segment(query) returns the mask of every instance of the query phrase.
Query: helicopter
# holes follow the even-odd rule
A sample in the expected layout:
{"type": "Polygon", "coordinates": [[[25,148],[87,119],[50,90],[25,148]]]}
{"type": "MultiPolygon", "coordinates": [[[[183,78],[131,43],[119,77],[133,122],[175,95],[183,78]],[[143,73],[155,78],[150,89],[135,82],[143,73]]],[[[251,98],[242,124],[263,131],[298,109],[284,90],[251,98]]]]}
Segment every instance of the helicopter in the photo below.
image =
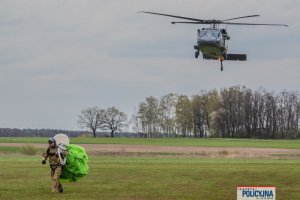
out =
{"type": "Polygon", "coordinates": [[[212,60],[216,60],[220,61],[221,65],[221,72],[224,69],[223,65],[223,61],[247,61],[247,54],[236,54],[228,53],[228,40],[231,39],[226,29],[227,28],[220,28],[221,25],[237,25],[260,26],[275,26],[288,27],[288,25],[282,24],[271,24],[249,23],[242,23],[230,22],[234,20],[249,18],[258,17],[261,15],[251,15],[239,17],[231,18],[223,20],[216,20],[214,19],[210,20],[206,20],[179,16],[160,13],[144,11],[140,11],[139,13],[143,13],[163,16],[181,19],[188,20],[186,21],[181,21],[177,22],[173,21],[170,23],[175,24],[203,24],[211,26],[208,28],[197,29],[197,43],[194,47],[195,51],[195,57],[197,60],[201,51],[203,59],[212,60]]]}

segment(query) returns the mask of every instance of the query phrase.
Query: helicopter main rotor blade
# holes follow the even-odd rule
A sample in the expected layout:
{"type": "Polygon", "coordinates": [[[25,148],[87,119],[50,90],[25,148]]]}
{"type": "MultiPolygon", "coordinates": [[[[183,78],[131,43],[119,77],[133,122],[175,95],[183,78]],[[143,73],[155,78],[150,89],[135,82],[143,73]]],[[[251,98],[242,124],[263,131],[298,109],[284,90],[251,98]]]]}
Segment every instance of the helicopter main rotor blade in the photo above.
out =
{"type": "Polygon", "coordinates": [[[237,25],[243,25],[262,26],[283,26],[288,27],[288,25],[282,24],[264,24],[246,23],[241,23],[227,22],[227,21],[239,19],[254,17],[257,17],[261,15],[252,15],[240,17],[223,20],[205,20],[193,18],[179,16],[166,14],[153,12],[143,11],[138,12],[140,13],[144,13],[148,14],[164,16],[169,17],[177,18],[182,19],[189,20],[192,22],[186,21],[188,22],[170,22],[173,24],[178,24],[176,23],[185,24],[218,24],[237,25]]]}
{"type": "Polygon", "coordinates": [[[203,21],[205,22],[171,22],[171,24],[211,24],[211,22],[207,21],[203,21]]]}
{"type": "Polygon", "coordinates": [[[170,22],[173,24],[219,24],[236,25],[243,25],[260,26],[281,26],[288,27],[288,25],[282,24],[263,24],[247,23],[233,23],[229,22],[215,21],[214,22],[210,21],[205,21],[207,22],[170,22]]]}
{"type": "Polygon", "coordinates": [[[250,16],[245,16],[233,18],[228,19],[224,20],[221,21],[225,21],[223,22],[228,21],[229,21],[233,20],[247,18],[258,17],[261,15],[248,15],[250,16]]]}
{"type": "Polygon", "coordinates": [[[288,27],[288,25],[282,24],[262,24],[248,23],[236,23],[228,22],[224,22],[220,24],[235,25],[243,25],[258,26],[281,26],[288,27]]]}
{"type": "Polygon", "coordinates": [[[141,11],[138,13],[143,13],[157,15],[171,17],[176,18],[189,20],[194,21],[201,22],[205,22],[206,20],[191,18],[179,16],[173,15],[164,14],[160,13],[150,12],[145,11],[141,11]]]}

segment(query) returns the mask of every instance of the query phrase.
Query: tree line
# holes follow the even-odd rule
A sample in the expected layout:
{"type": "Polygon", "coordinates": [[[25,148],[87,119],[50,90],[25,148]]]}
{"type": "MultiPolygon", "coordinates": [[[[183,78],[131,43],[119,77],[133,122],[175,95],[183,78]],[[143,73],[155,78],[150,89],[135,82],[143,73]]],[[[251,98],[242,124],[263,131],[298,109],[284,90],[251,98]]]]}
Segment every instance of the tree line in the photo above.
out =
{"type": "Polygon", "coordinates": [[[170,137],[191,137],[204,138],[209,137],[232,138],[251,138],[274,139],[291,139],[300,138],[299,130],[300,108],[300,101],[298,92],[286,91],[276,93],[272,91],[268,91],[262,88],[254,91],[248,88],[239,86],[233,86],[235,87],[225,88],[219,91],[217,90],[203,91],[191,97],[171,93],[159,98],[151,96],[147,97],[144,102],[140,103],[132,121],[135,132],[139,133],[147,137],[157,137],[164,134],[170,137]]]}
{"type": "Polygon", "coordinates": [[[186,95],[182,95],[171,93],[158,98],[151,96],[147,97],[144,101],[139,104],[135,113],[129,121],[127,114],[114,107],[105,108],[95,107],[85,108],[78,116],[78,125],[83,131],[51,130],[52,129],[0,129],[0,136],[52,136],[58,133],[65,133],[72,137],[84,136],[89,135],[103,137],[142,137],[146,138],[161,137],[186,137],[205,138],[209,137],[222,138],[250,138],[273,139],[295,139],[300,138],[300,100],[298,92],[288,91],[275,92],[262,89],[252,90],[243,86],[235,86],[218,90],[215,89],[207,91],[203,91],[190,97],[186,95]],[[123,132],[126,127],[130,127],[131,132],[123,132]]]}
{"type": "MultiPolygon", "coordinates": [[[[0,137],[46,137],[45,141],[47,142],[47,137],[52,137],[57,134],[63,133],[68,135],[70,137],[83,137],[83,138],[87,137],[91,137],[93,136],[92,132],[84,130],[83,131],[69,130],[49,129],[28,129],[8,128],[0,128],[0,137]]],[[[123,132],[115,132],[114,135],[116,137],[126,137],[130,138],[139,137],[136,133],[129,132],[125,132],[121,131],[123,132]]],[[[102,138],[106,137],[110,137],[110,133],[106,132],[100,132],[100,131],[96,133],[97,137],[102,137],[102,138]]]]}
{"type": "Polygon", "coordinates": [[[50,129],[26,129],[8,128],[0,128],[0,137],[52,137],[57,134],[62,133],[64,133],[71,137],[78,137],[84,135],[88,134],[87,133],[86,131],[74,131],[68,130],[50,129]]]}

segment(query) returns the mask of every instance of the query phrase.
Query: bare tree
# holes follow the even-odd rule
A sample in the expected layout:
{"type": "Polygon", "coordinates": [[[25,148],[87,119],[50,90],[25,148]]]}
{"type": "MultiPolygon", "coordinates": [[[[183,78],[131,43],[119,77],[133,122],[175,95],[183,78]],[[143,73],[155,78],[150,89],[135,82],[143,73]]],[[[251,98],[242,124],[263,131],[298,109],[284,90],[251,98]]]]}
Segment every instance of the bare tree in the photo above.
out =
{"type": "Polygon", "coordinates": [[[213,131],[211,128],[212,121],[211,119],[214,112],[215,111],[217,111],[219,106],[220,102],[219,94],[217,90],[212,90],[208,92],[202,91],[200,95],[196,95],[192,97],[192,101],[194,120],[194,136],[197,137],[206,137],[208,136],[207,131],[211,132],[210,133],[210,135],[213,131]]]}
{"type": "Polygon", "coordinates": [[[105,130],[109,130],[111,134],[112,139],[113,138],[116,131],[120,131],[121,129],[127,125],[127,115],[123,112],[119,111],[118,109],[114,107],[111,107],[106,109],[103,116],[101,125],[101,129],[105,130]]]}
{"type": "Polygon", "coordinates": [[[193,128],[193,121],[194,123],[193,116],[193,109],[192,104],[188,97],[183,95],[181,96],[179,96],[178,101],[176,107],[176,111],[177,125],[179,134],[182,134],[183,137],[190,136],[192,136],[191,135],[193,128]]]}
{"type": "Polygon", "coordinates": [[[160,114],[159,109],[159,100],[156,98],[151,96],[146,98],[145,102],[143,102],[139,104],[137,116],[141,124],[142,129],[145,134],[146,132],[146,137],[149,138],[154,136],[159,133],[160,126],[159,125],[160,114]]]}
{"type": "Polygon", "coordinates": [[[92,131],[93,132],[93,136],[95,139],[97,130],[98,130],[102,128],[103,121],[103,117],[105,110],[101,109],[97,107],[92,107],[81,111],[81,114],[77,117],[79,117],[78,124],[81,128],[87,129],[92,131]]]}
{"type": "Polygon", "coordinates": [[[176,106],[178,99],[178,95],[176,94],[171,93],[169,94],[164,96],[160,99],[159,108],[158,106],[159,112],[159,124],[161,131],[161,133],[166,134],[167,134],[170,136],[174,137],[176,132],[176,106]]]}

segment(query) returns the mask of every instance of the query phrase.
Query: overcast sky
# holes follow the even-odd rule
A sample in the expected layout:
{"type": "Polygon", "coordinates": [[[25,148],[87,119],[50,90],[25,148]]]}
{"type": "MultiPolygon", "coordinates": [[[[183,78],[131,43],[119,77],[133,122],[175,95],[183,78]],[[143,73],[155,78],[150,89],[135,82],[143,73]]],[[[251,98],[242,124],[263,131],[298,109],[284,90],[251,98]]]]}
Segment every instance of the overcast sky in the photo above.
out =
{"type": "Polygon", "coordinates": [[[93,106],[105,107],[115,106],[131,115],[136,107],[148,95],[159,97],[170,92],[192,95],[203,89],[221,88],[236,85],[243,85],[255,89],[262,86],[267,89],[279,91],[284,89],[300,91],[300,39],[299,34],[300,0],[225,0],[59,0],[0,0],[0,127],[21,128],[49,128],[78,129],[76,122],[79,112],[86,107],[93,106]],[[170,25],[170,18],[140,14],[136,12],[141,10],[154,11],[205,19],[223,19],[252,14],[259,14],[263,17],[247,20],[248,22],[271,23],[287,23],[290,28],[266,27],[228,27],[228,31],[231,36],[229,53],[248,53],[248,62],[225,62],[225,72],[220,72],[219,63],[215,61],[195,60],[193,46],[195,44],[197,25],[170,25]]]}

